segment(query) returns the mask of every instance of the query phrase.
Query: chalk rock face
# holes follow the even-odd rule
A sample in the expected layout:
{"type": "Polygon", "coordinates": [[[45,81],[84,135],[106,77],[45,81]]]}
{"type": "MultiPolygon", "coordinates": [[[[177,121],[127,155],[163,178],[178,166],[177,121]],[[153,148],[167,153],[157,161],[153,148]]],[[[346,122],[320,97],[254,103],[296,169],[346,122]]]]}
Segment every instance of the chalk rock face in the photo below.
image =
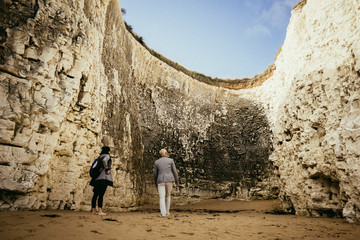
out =
{"type": "Polygon", "coordinates": [[[91,0],[81,1],[40,1],[5,1],[2,7],[0,29],[0,63],[1,97],[0,174],[1,208],[21,209],[25,208],[36,209],[43,208],[89,210],[92,194],[88,172],[92,161],[98,156],[100,148],[104,144],[110,146],[113,163],[114,188],[108,188],[105,198],[106,210],[120,211],[135,207],[145,202],[158,202],[153,180],[153,163],[159,156],[159,150],[165,147],[175,160],[181,180],[181,189],[175,193],[174,201],[180,204],[199,199],[218,197],[228,197],[240,199],[265,199],[277,197],[278,191],[277,182],[269,157],[272,150],[271,131],[263,107],[256,101],[243,98],[239,94],[201,83],[170,67],[153,56],[128,33],[122,18],[118,0],[104,1],[91,0]]]}
{"type": "Polygon", "coordinates": [[[88,183],[90,179],[88,173],[90,164],[97,155],[103,143],[115,148],[112,153],[115,162],[114,173],[118,186],[108,199],[116,199],[112,204],[120,207],[134,205],[138,201],[139,193],[134,170],[121,169],[117,166],[133,161],[127,152],[120,161],[117,149],[111,139],[111,127],[121,127],[121,120],[126,119],[124,115],[117,119],[106,118],[113,113],[107,92],[111,92],[105,73],[105,66],[102,62],[101,55],[104,47],[105,25],[108,2],[89,1],[5,1],[2,7],[0,31],[0,52],[1,131],[0,188],[4,205],[13,208],[55,208],[88,209],[92,193],[88,183]]]}
{"type": "Polygon", "coordinates": [[[349,221],[359,221],[360,196],[359,192],[360,180],[359,164],[360,154],[360,43],[359,39],[360,19],[360,2],[356,0],[303,0],[294,8],[283,47],[275,62],[275,70],[270,78],[259,86],[250,89],[232,90],[211,86],[193,79],[171,67],[153,56],[129,34],[124,25],[119,0],[81,0],[13,1],[1,2],[0,24],[0,209],[39,209],[43,208],[89,210],[92,193],[88,173],[90,164],[98,154],[102,145],[110,145],[113,164],[114,188],[108,188],[105,197],[106,210],[120,211],[139,206],[145,202],[154,203],[158,201],[152,174],[154,161],[159,157],[159,149],[167,148],[179,171],[181,185],[173,200],[179,204],[206,198],[268,199],[280,196],[286,209],[300,215],[325,216],[343,215],[349,221]]]}
{"type": "Polygon", "coordinates": [[[360,21],[360,1],[302,1],[292,12],[292,17],[288,27],[286,39],[275,63],[276,69],[272,77],[261,86],[242,93],[250,97],[254,95],[261,100],[268,110],[268,116],[274,135],[274,151],[270,157],[276,167],[280,182],[280,196],[284,201],[284,207],[300,215],[323,216],[343,216],[350,221],[360,220],[360,174],[359,170],[360,158],[360,64],[360,41],[359,37],[360,21]]]}
{"type": "Polygon", "coordinates": [[[308,1],[302,9],[295,9],[291,20],[279,65],[296,65],[291,68],[292,73],[287,74],[287,80],[291,82],[290,88],[286,101],[280,104],[274,134],[275,151],[271,157],[278,169],[281,182],[281,197],[299,214],[315,216],[328,215],[341,215],[350,220],[360,219],[360,168],[360,50],[360,40],[358,36],[360,27],[360,1],[308,1]]]}
{"type": "MultiPolygon", "coordinates": [[[[130,36],[126,30],[116,8],[111,4],[108,8],[104,45],[102,60],[106,68],[105,74],[110,83],[107,102],[111,111],[105,113],[110,118],[124,126],[118,129],[109,124],[108,128],[115,145],[121,146],[120,154],[127,151],[133,160],[132,164],[127,166],[127,171],[137,171],[133,174],[138,177],[137,181],[141,183],[142,201],[157,203],[158,199],[153,178],[153,165],[159,154],[160,148],[167,148],[176,163],[181,180],[181,187],[174,200],[180,204],[197,199],[220,197],[232,197],[242,199],[250,199],[257,198],[264,199],[276,197],[278,192],[277,183],[269,159],[272,148],[271,133],[267,119],[261,105],[255,101],[241,98],[238,94],[216,88],[197,81],[170,67],[150,54],[147,50],[130,36]]],[[[107,122],[103,126],[107,127],[107,122]]]]}

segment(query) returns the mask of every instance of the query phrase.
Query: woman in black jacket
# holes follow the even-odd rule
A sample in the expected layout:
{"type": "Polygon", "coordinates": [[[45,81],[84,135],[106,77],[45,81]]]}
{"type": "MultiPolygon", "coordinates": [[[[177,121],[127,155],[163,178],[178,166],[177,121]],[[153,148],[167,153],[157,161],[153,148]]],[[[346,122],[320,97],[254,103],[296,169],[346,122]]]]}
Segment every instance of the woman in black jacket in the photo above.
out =
{"type": "Polygon", "coordinates": [[[111,165],[112,163],[111,158],[109,154],[110,150],[110,148],[106,146],[105,145],[102,149],[99,159],[100,163],[103,165],[103,169],[100,174],[96,179],[92,179],[90,183],[90,185],[94,187],[93,190],[94,194],[92,198],[92,214],[105,215],[107,214],[102,211],[103,201],[103,197],[107,188],[107,186],[113,186],[113,177],[111,171],[111,165]],[[96,201],[98,201],[98,213],[96,210],[96,201]]]}

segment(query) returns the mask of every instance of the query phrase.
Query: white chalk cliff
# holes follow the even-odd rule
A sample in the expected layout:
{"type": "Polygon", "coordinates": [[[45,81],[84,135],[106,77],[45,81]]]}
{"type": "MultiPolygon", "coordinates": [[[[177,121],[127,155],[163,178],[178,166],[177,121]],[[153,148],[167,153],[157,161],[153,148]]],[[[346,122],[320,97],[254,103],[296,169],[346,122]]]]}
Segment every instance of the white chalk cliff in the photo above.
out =
{"type": "Polygon", "coordinates": [[[293,9],[284,44],[274,63],[275,69],[268,79],[255,87],[237,90],[214,86],[198,81],[171,67],[149,53],[126,29],[122,18],[120,4],[117,0],[29,0],[3,2],[0,9],[0,209],[63,209],[86,210],[90,208],[91,190],[88,173],[89,166],[104,143],[112,148],[114,187],[107,190],[105,204],[107,209],[117,211],[126,210],[157,199],[152,183],[152,165],[161,147],[166,146],[177,162],[182,184],[174,199],[179,203],[199,199],[215,197],[228,197],[240,199],[265,199],[280,197],[283,201],[285,210],[301,215],[316,216],[343,216],[349,221],[360,221],[360,0],[303,0],[293,9]]]}

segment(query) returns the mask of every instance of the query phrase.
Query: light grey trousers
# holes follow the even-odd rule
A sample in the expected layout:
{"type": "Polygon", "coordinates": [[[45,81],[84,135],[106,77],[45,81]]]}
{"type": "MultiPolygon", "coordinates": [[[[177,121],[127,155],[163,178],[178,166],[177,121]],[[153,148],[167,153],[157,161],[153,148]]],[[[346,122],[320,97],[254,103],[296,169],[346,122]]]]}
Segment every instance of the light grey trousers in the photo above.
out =
{"type": "Polygon", "coordinates": [[[164,182],[159,184],[158,185],[158,189],[160,201],[159,203],[160,205],[160,211],[162,216],[165,217],[165,216],[171,214],[169,213],[170,207],[171,197],[171,193],[173,186],[173,182],[164,182]]]}

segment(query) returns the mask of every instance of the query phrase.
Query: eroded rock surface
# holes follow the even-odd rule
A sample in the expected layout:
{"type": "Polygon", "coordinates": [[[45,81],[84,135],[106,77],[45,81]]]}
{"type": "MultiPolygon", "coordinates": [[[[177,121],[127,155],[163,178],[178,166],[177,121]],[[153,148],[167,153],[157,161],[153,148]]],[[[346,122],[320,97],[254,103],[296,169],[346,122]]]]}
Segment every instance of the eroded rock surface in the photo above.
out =
{"type": "Polygon", "coordinates": [[[170,67],[153,56],[126,31],[118,0],[50,1],[8,1],[1,2],[0,21],[0,133],[0,173],[1,209],[17,208],[88,209],[92,193],[89,185],[88,168],[103,144],[111,146],[114,166],[113,170],[115,185],[106,192],[106,209],[117,211],[134,207],[145,202],[156,202],[157,198],[152,178],[152,168],[160,148],[166,147],[176,162],[181,179],[181,189],[175,193],[174,202],[183,203],[197,199],[220,197],[247,199],[276,197],[279,190],[286,209],[302,215],[342,215],[350,221],[359,220],[360,100],[360,44],[359,39],[360,1],[312,0],[302,1],[294,8],[283,47],[275,62],[274,69],[268,80],[249,89],[233,90],[211,86],[197,81],[170,67]]]}
{"type": "Polygon", "coordinates": [[[157,159],[160,148],[166,147],[175,159],[181,178],[181,187],[174,199],[180,203],[198,199],[218,197],[232,197],[240,199],[265,198],[275,198],[278,192],[277,185],[269,160],[272,149],[271,130],[262,107],[259,103],[199,82],[168,66],[153,56],[128,33],[124,26],[118,1],[38,1],[22,3],[15,1],[6,2],[2,13],[1,70],[1,184],[3,208],[21,208],[88,209],[92,193],[89,184],[88,169],[103,143],[112,147],[114,188],[109,189],[106,196],[107,208],[111,210],[120,210],[135,207],[144,202],[158,201],[152,179],[153,162],[157,159]],[[12,12],[12,18],[6,19],[7,10],[12,12]],[[15,10],[26,7],[23,14],[15,10]]]}
{"type": "Polygon", "coordinates": [[[360,182],[360,103],[360,42],[358,37],[360,24],[360,1],[307,1],[307,4],[293,15],[283,49],[283,58],[290,62],[297,62],[288,78],[291,82],[289,92],[286,103],[281,104],[274,129],[275,141],[275,151],[271,158],[279,168],[279,173],[282,184],[281,189],[283,199],[293,207],[297,214],[302,214],[315,216],[322,215],[342,215],[349,219],[360,219],[360,194],[359,190],[360,182]]]}
{"type": "Polygon", "coordinates": [[[360,111],[359,107],[360,79],[360,42],[358,37],[360,22],[360,1],[311,1],[303,1],[293,10],[291,20],[287,30],[287,35],[281,52],[275,61],[276,69],[272,77],[261,86],[242,92],[249,97],[260,99],[268,112],[268,116],[274,135],[274,151],[270,157],[276,167],[280,182],[280,196],[283,200],[287,209],[301,215],[322,216],[343,216],[350,221],[359,221],[360,194],[359,190],[360,182],[359,166],[360,160],[360,111]]]}

